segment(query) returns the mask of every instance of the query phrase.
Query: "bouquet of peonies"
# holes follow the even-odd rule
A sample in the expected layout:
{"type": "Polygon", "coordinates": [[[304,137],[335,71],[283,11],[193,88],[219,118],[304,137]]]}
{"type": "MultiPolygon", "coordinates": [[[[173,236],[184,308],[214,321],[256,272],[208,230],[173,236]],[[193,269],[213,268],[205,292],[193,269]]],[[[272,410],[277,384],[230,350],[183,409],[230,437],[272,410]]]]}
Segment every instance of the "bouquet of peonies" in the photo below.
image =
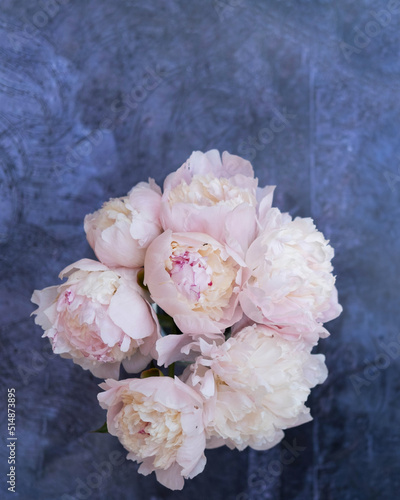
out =
{"type": "Polygon", "coordinates": [[[65,268],[59,276],[67,279],[62,284],[34,292],[32,300],[37,305],[36,320],[50,340],[54,352],[73,361],[106,381],[99,386],[104,390],[98,397],[101,406],[107,410],[107,428],[129,452],[128,458],[141,463],[139,472],[145,475],[155,471],[158,481],[171,489],[183,489],[184,480],[198,475],[207,463],[203,450],[224,445],[241,450],[249,446],[257,450],[267,450],[283,439],[283,430],[310,421],[310,412],[305,403],[312,388],[326,379],[327,373],[323,355],[310,353],[319,338],[329,336],[324,324],[341,313],[331,262],[334,251],[309,218],[293,218],[272,207],[274,186],[259,188],[251,164],[240,157],[212,150],[206,153],[196,152],[176,171],[166,177],[163,194],[153,179],[137,184],[126,196],[107,201],[100,210],[86,216],[84,226],[87,238],[99,261],[83,259],[65,268]],[[141,373],[140,377],[119,380],[121,363],[127,373],[141,373]],[[174,376],[175,364],[180,367],[179,376],[174,376]]]}

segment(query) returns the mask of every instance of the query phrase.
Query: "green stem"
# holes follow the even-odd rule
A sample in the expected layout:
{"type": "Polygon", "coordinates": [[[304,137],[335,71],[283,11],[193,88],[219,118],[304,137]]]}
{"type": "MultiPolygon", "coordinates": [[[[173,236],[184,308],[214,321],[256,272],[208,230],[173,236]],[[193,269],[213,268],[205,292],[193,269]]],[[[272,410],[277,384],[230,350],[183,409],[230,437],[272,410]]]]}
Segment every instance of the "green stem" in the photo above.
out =
{"type": "Polygon", "coordinates": [[[168,366],[168,376],[174,378],[175,370],[175,363],[172,363],[172,364],[168,366]]]}

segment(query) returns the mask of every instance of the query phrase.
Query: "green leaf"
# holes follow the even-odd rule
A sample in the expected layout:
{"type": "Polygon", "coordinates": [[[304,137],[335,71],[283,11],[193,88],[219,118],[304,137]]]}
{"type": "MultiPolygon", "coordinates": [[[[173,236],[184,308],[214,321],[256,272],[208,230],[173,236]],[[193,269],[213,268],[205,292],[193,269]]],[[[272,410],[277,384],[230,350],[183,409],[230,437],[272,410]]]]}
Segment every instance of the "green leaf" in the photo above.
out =
{"type": "Polygon", "coordinates": [[[105,422],[101,427],[96,430],[90,432],[95,433],[108,433],[107,422],[105,422]]]}
{"type": "Polygon", "coordinates": [[[141,379],[152,377],[155,377],[164,376],[160,369],[156,368],[150,368],[150,369],[143,371],[140,376],[141,379]]]}
{"type": "Polygon", "coordinates": [[[230,326],[229,328],[225,329],[224,333],[225,337],[225,340],[228,340],[231,336],[231,330],[232,330],[230,326]]]}
{"type": "Polygon", "coordinates": [[[157,316],[160,324],[161,328],[166,335],[173,334],[182,334],[182,333],[177,326],[174,321],[172,317],[168,315],[163,311],[158,308],[157,316]]]}
{"type": "Polygon", "coordinates": [[[172,364],[168,366],[168,376],[174,378],[175,372],[175,363],[172,363],[172,364]]]}
{"type": "Polygon", "coordinates": [[[144,284],[144,269],[142,269],[138,272],[137,277],[137,281],[140,287],[146,291],[148,291],[148,287],[144,284]]]}

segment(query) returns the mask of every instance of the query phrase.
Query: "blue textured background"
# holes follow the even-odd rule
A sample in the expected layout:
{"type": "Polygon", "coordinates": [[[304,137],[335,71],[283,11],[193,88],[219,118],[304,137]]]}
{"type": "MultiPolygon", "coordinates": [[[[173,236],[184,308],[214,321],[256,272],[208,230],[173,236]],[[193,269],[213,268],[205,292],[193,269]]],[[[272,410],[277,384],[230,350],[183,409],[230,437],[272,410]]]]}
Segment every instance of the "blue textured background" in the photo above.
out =
{"type": "Polygon", "coordinates": [[[262,0],[187,1],[57,0],[30,1],[0,0],[0,192],[1,308],[0,498],[53,500],[63,498],[117,499],[304,500],[394,500],[400,489],[399,319],[400,203],[400,12],[384,13],[396,1],[262,0]],[[188,483],[183,492],[171,492],[156,483],[154,477],[139,476],[132,461],[107,467],[116,458],[109,453],[123,451],[114,437],[87,433],[105,420],[96,400],[98,380],[71,363],[53,356],[30,316],[32,289],[56,284],[58,272],[69,263],[92,255],[81,227],[84,215],[97,209],[107,198],[123,195],[134,184],[151,176],[159,183],[196,149],[227,150],[251,159],[261,184],[277,184],[275,204],[294,215],[312,216],[336,249],[335,269],[344,315],[328,326],[333,335],[320,343],[319,351],[325,353],[331,376],[309,399],[315,421],[287,432],[286,442],[303,447],[291,465],[279,466],[280,446],[267,452],[210,450],[205,472],[188,483]],[[6,466],[6,387],[17,388],[17,494],[5,493],[6,466]],[[105,471],[99,485],[96,463],[105,471]]]}

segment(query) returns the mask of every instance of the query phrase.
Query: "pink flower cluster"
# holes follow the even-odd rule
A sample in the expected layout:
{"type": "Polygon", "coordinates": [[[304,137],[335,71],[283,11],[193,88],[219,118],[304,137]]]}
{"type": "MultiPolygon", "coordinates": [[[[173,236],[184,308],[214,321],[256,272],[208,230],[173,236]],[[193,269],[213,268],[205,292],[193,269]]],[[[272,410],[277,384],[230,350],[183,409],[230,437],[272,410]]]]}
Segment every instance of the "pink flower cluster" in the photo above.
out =
{"type": "Polygon", "coordinates": [[[90,370],[95,376],[107,379],[101,386],[105,391],[98,396],[101,406],[107,410],[108,431],[118,437],[129,453],[127,457],[140,463],[139,473],[146,474],[155,471],[158,481],[171,489],[183,489],[185,479],[194,477],[203,470],[206,462],[204,450],[224,445],[241,450],[248,446],[265,451],[283,438],[283,430],[312,420],[305,404],[311,389],[325,380],[327,372],[323,356],[310,353],[320,338],[329,335],[323,324],[335,318],[341,313],[332,266],[333,249],[310,218],[293,218],[272,207],[274,186],[259,188],[251,164],[240,157],[212,150],[206,153],[196,152],[176,171],[166,177],[163,192],[152,179],[138,184],[126,196],[107,201],[100,210],[86,216],[84,226],[87,238],[99,261],[83,259],[63,270],[59,277],[68,279],[62,284],[34,292],[32,300],[37,305],[36,322],[41,325],[55,352],[90,370]],[[153,360],[161,367],[184,361],[186,368],[179,377],[162,376],[161,370],[146,370],[140,378],[118,380],[121,363],[128,373],[140,373],[153,360]],[[173,320],[179,334],[163,335],[156,312],[158,307],[173,320]]]}

